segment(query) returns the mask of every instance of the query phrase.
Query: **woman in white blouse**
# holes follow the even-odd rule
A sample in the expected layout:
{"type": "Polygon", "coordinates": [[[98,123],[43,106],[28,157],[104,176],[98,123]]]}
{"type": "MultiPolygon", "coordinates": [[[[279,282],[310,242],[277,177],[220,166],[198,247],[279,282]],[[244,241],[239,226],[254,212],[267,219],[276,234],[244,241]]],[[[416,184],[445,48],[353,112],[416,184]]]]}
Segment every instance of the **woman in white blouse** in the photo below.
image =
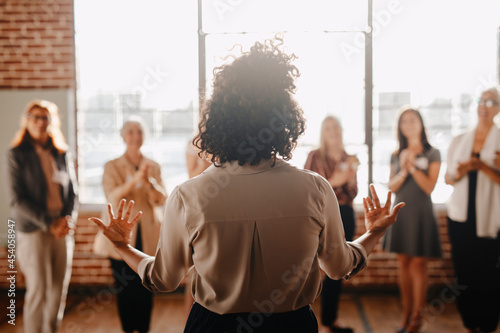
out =
{"type": "Polygon", "coordinates": [[[454,138],[449,148],[447,162],[446,183],[454,186],[454,191],[448,203],[449,236],[452,247],[452,255],[457,283],[460,287],[460,293],[457,297],[457,306],[468,333],[477,332],[494,332],[498,325],[500,313],[500,269],[497,264],[500,253],[500,171],[495,163],[496,152],[500,151],[500,129],[494,124],[494,119],[500,111],[500,91],[497,86],[483,91],[477,107],[478,123],[474,130],[462,134],[454,138]]]}
{"type": "Polygon", "coordinates": [[[276,40],[268,40],[263,43],[255,43],[247,53],[216,70],[211,99],[207,101],[202,111],[198,134],[194,141],[201,153],[210,155],[214,164],[199,176],[185,182],[174,189],[168,199],[157,252],[155,258],[131,248],[129,232],[141,215],[131,216],[133,202],[121,201],[115,217],[109,204],[111,224],[107,228],[98,218],[91,218],[112,242],[125,261],[141,276],[144,286],[152,290],[170,291],[175,290],[190,268],[195,268],[191,289],[195,300],[184,332],[318,332],[318,324],[310,305],[319,294],[321,287],[320,266],[332,279],[349,278],[366,266],[366,258],[385,231],[396,220],[397,212],[404,204],[399,204],[390,213],[390,194],[382,207],[372,186],[373,201],[367,197],[364,201],[367,232],[355,241],[346,242],[336,198],[330,184],[316,173],[295,168],[287,163],[306,124],[302,112],[293,97],[298,69],[290,62],[296,57],[281,52],[282,43],[276,45],[276,40]]]}

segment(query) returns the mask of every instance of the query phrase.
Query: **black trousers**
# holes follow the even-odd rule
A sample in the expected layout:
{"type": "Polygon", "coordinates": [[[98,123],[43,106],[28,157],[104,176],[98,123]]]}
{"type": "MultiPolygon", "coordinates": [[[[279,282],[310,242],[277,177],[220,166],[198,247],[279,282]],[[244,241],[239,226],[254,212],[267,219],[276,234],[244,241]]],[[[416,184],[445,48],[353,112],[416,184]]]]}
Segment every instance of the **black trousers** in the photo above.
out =
{"type": "MultiPolygon", "coordinates": [[[[338,316],[338,308],[342,286],[342,280],[335,280],[331,279],[326,275],[323,283],[321,295],[321,302],[322,306],[321,315],[321,321],[324,326],[330,326],[334,323],[338,316]]],[[[345,233],[346,240],[352,241],[355,231],[355,219],[353,207],[349,205],[340,205],[340,211],[345,233]]]]}
{"type": "Polygon", "coordinates": [[[455,284],[457,300],[457,307],[465,327],[472,329],[478,328],[483,332],[492,332],[496,330],[500,317],[500,268],[498,263],[500,252],[500,239],[480,238],[476,236],[475,221],[457,222],[448,219],[449,238],[452,246],[451,251],[455,274],[455,284]]]}
{"type": "MultiPolygon", "coordinates": [[[[139,275],[132,270],[124,261],[120,260],[110,259],[113,276],[115,280],[115,293],[117,300],[118,311],[123,331],[128,332],[134,331],[145,332],[149,331],[151,315],[153,304],[153,294],[143,286],[139,275]]],[[[138,226],[136,249],[142,249],[140,227],[138,226]]]]}
{"type": "Polygon", "coordinates": [[[195,302],[192,307],[185,328],[184,333],[277,333],[281,332],[294,333],[317,333],[318,329],[317,320],[311,307],[307,306],[294,311],[282,313],[260,313],[254,312],[250,313],[218,314],[207,309],[195,302]]]}

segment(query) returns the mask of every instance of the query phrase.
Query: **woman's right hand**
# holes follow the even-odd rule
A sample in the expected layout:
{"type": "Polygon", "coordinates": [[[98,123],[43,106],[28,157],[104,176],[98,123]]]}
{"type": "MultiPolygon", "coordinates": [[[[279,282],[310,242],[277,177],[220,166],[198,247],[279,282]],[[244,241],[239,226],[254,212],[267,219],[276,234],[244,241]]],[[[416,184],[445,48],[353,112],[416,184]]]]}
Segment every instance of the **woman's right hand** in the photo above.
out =
{"type": "Polygon", "coordinates": [[[124,216],[123,214],[123,210],[126,203],[126,199],[122,199],[119,204],[118,209],[117,216],[114,217],[112,205],[108,203],[108,215],[110,223],[109,226],[105,226],[103,222],[99,218],[91,217],[90,220],[97,224],[107,238],[117,247],[127,247],[131,242],[131,231],[139,219],[142,214],[140,210],[130,222],[129,220],[132,209],[134,205],[134,201],[131,200],[128,205],[124,216]]]}
{"type": "Polygon", "coordinates": [[[390,211],[391,201],[391,191],[388,192],[387,199],[385,204],[382,208],[378,196],[372,183],[370,189],[373,199],[367,197],[363,199],[365,218],[365,224],[367,231],[374,233],[378,233],[383,234],[387,229],[391,225],[395,222],[399,211],[406,204],[403,202],[399,203],[393,208],[392,212],[390,211]]]}
{"type": "Polygon", "coordinates": [[[459,180],[465,176],[468,173],[474,170],[475,168],[473,167],[472,160],[467,160],[469,161],[460,162],[458,163],[456,171],[455,176],[454,175],[455,180],[459,180]]]}
{"type": "Polygon", "coordinates": [[[74,232],[74,224],[70,216],[65,216],[57,219],[58,220],[53,221],[49,228],[49,232],[57,239],[59,239],[65,236],[74,232]]]}

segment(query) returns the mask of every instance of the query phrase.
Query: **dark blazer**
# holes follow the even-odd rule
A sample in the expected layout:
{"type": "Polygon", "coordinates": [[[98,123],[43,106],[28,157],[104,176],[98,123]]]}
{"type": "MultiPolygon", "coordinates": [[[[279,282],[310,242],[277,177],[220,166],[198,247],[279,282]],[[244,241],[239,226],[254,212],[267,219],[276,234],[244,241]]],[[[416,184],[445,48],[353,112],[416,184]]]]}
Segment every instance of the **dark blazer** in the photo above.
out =
{"type": "MultiPolygon", "coordinates": [[[[32,232],[40,229],[47,230],[54,219],[47,213],[47,185],[45,176],[38,156],[33,145],[28,141],[26,141],[8,151],[8,179],[11,198],[11,219],[16,222],[16,229],[23,232],[32,232]]],[[[73,162],[69,152],[60,153],[53,147],[51,151],[58,169],[68,173],[68,180],[65,184],[61,184],[61,197],[63,204],[63,208],[61,212],[61,216],[71,215],[75,224],[78,213],[77,185],[75,172],[73,162]]]]}

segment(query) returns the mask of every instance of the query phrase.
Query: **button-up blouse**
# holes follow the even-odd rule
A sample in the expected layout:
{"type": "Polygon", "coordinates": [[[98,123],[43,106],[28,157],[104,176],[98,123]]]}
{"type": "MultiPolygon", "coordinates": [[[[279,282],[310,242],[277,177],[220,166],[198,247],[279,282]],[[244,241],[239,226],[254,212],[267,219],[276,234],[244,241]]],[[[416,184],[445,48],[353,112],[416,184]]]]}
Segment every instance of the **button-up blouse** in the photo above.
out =
{"type": "Polygon", "coordinates": [[[357,243],[346,242],[337,201],[329,183],[315,173],[296,168],[279,159],[273,167],[269,161],[263,161],[257,166],[240,166],[235,162],[226,163],[220,167],[211,166],[204,173],[185,182],[174,189],[167,201],[164,221],[162,225],[156,256],[143,259],[139,264],[138,270],[144,286],[153,291],[171,291],[177,288],[189,270],[196,267],[190,288],[195,300],[204,307],[219,314],[244,312],[283,312],[292,311],[312,303],[319,294],[321,287],[320,266],[332,279],[349,278],[366,266],[366,252],[363,246],[357,243]]]}

